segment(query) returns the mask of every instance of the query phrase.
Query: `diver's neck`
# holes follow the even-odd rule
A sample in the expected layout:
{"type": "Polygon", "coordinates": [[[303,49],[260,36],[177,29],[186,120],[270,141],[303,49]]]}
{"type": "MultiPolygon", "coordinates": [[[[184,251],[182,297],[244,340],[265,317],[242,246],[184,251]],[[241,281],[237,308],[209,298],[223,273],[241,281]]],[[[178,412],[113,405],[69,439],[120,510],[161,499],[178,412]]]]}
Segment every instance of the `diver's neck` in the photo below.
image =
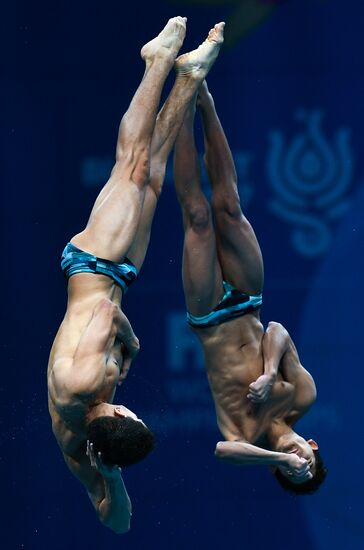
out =
{"type": "Polygon", "coordinates": [[[87,419],[88,423],[89,423],[97,417],[106,415],[108,412],[105,405],[108,405],[104,402],[99,400],[98,401],[90,406],[87,415],[87,419]]]}

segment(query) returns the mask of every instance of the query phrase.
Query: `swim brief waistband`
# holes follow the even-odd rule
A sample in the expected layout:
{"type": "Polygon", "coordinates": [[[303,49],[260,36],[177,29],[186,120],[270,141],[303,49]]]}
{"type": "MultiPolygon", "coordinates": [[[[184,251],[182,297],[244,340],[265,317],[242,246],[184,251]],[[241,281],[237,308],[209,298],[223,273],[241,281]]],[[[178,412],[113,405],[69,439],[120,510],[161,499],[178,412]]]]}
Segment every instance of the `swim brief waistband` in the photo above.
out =
{"type": "Polygon", "coordinates": [[[241,292],[225,281],[223,282],[224,290],[224,295],[219,303],[209,314],[202,316],[195,316],[188,312],[187,313],[187,321],[190,326],[197,328],[204,328],[218,325],[246,314],[254,311],[260,308],[262,304],[262,294],[251,296],[241,292]]]}
{"type": "Polygon", "coordinates": [[[73,275],[80,273],[88,273],[101,274],[112,278],[122,289],[124,294],[131,284],[136,278],[138,273],[136,267],[128,258],[124,258],[123,262],[119,263],[98,257],[80,249],[71,243],[68,243],[63,251],[61,259],[61,268],[67,280],[73,275]]]}

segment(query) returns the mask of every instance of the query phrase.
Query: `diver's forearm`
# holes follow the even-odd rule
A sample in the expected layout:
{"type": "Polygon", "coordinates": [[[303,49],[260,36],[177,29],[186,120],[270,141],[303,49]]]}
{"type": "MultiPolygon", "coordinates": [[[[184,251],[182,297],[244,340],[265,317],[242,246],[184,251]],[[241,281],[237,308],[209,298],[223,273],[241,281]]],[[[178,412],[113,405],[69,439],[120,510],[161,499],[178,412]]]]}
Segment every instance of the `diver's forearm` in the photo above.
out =
{"type": "Polygon", "coordinates": [[[127,355],[132,359],[136,356],[139,351],[140,347],[139,341],[135,334],[131,325],[128,319],[119,307],[116,311],[116,317],[118,329],[118,336],[124,345],[126,349],[127,355]]]}
{"type": "Polygon", "coordinates": [[[217,443],[215,455],[222,460],[240,465],[248,465],[261,464],[275,466],[285,465],[286,457],[285,453],[270,451],[245,442],[235,441],[223,441],[217,443]]]}
{"type": "Polygon", "coordinates": [[[132,512],[132,508],[130,499],[123,481],[122,477],[104,478],[105,492],[105,497],[101,502],[98,509],[99,517],[103,524],[110,528],[116,533],[126,533],[130,528],[130,521],[132,512]]]}

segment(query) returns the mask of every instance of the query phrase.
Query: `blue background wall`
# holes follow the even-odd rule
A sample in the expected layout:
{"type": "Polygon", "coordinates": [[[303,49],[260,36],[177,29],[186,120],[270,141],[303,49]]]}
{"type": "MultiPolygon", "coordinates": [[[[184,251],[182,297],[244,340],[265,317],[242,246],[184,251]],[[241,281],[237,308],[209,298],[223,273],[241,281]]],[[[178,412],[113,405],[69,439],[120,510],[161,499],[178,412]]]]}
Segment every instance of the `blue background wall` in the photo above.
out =
{"type": "Polygon", "coordinates": [[[240,548],[357,549],[364,547],[360,505],[363,492],[361,406],[363,380],[362,313],[364,174],[362,133],[364,92],[362,42],[363,6],[358,2],[308,0],[280,2],[258,0],[255,8],[245,15],[246,2],[208,0],[136,2],[126,6],[120,1],[28,2],[15,1],[3,9],[1,24],[2,79],[1,104],[2,159],[0,166],[2,197],[3,272],[0,405],[1,409],[2,521],[2,549],[114,548],[115,544],[133,550],[149,546],[160,549],[240,548]],[[235,155],[244,209],[255,227],[265,257],[266,279],[263,321],[278,320],[287,326],[297,343],[303,362],[317,380],[318,402],[300,425],[303,435],[317,439],[330,471],[326,484],[317,495],[297,500],[283,493],[265,468],[238,468],[215,462],[212,449],[219,438],[198,347],[184,320],[184,304],[180,280],[182,231],[170,170],[154,224],[151,244],[143,271],[123,303],[143,348],[117,398],[143,416],[157,432],[158,446],[150,459],[123,472],[135,508],[131,532],[118,538],[99,524],[88,499],[66,468],[51,432],[46,403],[46,367],[50,345],[64,312],[66,296],[58,259],[66,240],[83,227],[98,190],[106,180],[112,161],[118,123],[144,70],[138,50],[174,14],[189,16],[184,51],[195,47],[215,22],[228,19],[229,44],[211,72],[209,83],[235,155]],[[244,34],[259,4],[279,4],[263,24],[248,35],[244,34]]]}

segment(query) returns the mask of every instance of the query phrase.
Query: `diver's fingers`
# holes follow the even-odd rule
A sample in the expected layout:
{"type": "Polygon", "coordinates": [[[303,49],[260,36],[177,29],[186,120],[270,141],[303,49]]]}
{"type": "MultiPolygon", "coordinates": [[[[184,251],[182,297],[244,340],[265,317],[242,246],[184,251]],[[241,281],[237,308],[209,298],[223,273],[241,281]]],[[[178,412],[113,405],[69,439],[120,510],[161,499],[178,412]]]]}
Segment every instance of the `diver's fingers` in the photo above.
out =
{"type": "Polygon", "coordinates": [[[256,403],[260,403],[265,401],[266,397],[267,396],[263,394],[261,395],[249,393],[247,396],[247,397],[251,402],[256,403]]]}

